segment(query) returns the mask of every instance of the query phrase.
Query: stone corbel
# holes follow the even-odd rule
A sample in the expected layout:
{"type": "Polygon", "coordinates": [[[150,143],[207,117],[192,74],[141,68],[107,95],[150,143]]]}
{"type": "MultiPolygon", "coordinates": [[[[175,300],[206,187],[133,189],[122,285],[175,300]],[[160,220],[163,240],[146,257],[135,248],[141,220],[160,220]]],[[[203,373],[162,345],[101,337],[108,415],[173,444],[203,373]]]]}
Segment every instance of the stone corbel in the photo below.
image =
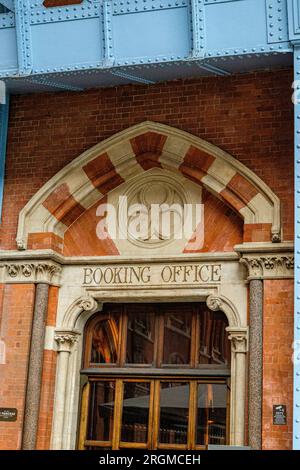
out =
{"type": "Polygon", "coordinates": [[[72,330],[77,327],[77,321],[81,316],[83,312],[87,312],[90,314],[102,309],[102,304],[97,302],[95,298],[88,294],[80,297],[73,302],[68,308],[64,316],[62,323],[62,327],[67,329],[72,330]]]}
{"type": "Polygon", "coordinates": [[[238,311],[231,301],[224,296],[211,295],[207,298],[206,303],[208,308],[213,311],[220,311],[224,312],[227,317],[228,321],[230,327],[237,327],[240,323],[238,311]]]}
{"type": "Polygon", "coordinates": [[[61,273],[62,269],[60,265],[51,261],[44,262],[8,262],[4,263],[0,266],[1,270],[1,283],[44,283],[48,284],[59,285],[61,273]]]}

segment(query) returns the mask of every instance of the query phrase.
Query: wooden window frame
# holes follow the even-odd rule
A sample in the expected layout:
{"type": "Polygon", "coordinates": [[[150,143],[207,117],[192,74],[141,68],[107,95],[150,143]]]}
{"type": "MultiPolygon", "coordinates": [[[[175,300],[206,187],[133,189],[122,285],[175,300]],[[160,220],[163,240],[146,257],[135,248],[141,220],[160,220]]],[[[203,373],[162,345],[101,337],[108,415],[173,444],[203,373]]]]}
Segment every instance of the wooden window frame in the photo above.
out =
{"type": "Polygon", "coordinates": [[[229,440],[230,369],[224,364],[199,364],[200,341],[201,337],[199,309],[195,308],[195,304],[191,305],[191,325],[190,364],[184,365],[162,364],[165,326],[165,312],[158,310],[157,304],[152,304],[155,314],[153,364],[126,364],[126,351],[128,312],[128,305],[119,305],[121,311],[119,322],[118,360],[117,364],[94,364],[89,362],[92,340],[93,328],[100,319],[102,321],[110,317],[107,313],[99,313],[90,319],[87,325],[84,343],[83,366],[81,373],[88,380],[82,392],[81,407],[81,417],[78,436],[78,449],[85,449],[90,448],[130,449],[191,450],[200,450],[205,449],[206,445],[197,445],[196,438],[197,402],[198,384],[227,383],[226,443],[229,440]],[[160,383],[171,382],[189,383],[190,390],[188,424],[186,444],[175,444],[159,443],[160,395],[160,383]],[[121,442],[121,435],[123,398],[123,386],[124,382],[146,382],[150,384],[148,431],[148,443],[126,442],[121,442]],[[91,383],[106,380],[115,381],[115,399],[112,440],[108,441],[87,440],[88,422],[91,383]]]}

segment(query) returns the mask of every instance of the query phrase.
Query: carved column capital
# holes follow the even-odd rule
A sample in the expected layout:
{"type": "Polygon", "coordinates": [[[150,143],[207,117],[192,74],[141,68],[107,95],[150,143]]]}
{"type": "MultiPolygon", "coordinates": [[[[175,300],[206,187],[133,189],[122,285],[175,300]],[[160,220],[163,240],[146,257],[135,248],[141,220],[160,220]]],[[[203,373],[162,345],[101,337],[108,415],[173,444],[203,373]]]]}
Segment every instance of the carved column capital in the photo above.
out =
{"type": "Polygon", "coordinates": [[[76,331],[66,330],[57,330],[55,333],[54,338],[57,344],[58,353],[59,352],[68,352],[70,353],[73,346],[77,342],[80,335],[80,333],[76,331]]]}
{"type": "Polygon", "coordinates": [[[51,261],[31,262],[10,262],[8,261],[1,265],[2,271],[2,283],[35,283],[58,284],[60,279],[61,270],[62,270],[60,265],[56,263],[51,261]]]}
{"type": "Polygon", "coordinates": [[[240,261],[247,269],[248,275],[248,280],[259,279],[275,279],[294,278],[294,258],[293,254],[289,253],[263,254],[264,253],[258,254],[252,253],[254,254],[247,254],[243,255],[240,261]]]}
{"type": "Polygon", "coordinates": [[[229,335],[229,340],[231,341],[232,347],[232,352],[235,353],[241,353],[246,354],[248,351],[248,327],[238,327],[234,328],[230,327],[227,327],[226,330],[228,331],[229,335]]]}

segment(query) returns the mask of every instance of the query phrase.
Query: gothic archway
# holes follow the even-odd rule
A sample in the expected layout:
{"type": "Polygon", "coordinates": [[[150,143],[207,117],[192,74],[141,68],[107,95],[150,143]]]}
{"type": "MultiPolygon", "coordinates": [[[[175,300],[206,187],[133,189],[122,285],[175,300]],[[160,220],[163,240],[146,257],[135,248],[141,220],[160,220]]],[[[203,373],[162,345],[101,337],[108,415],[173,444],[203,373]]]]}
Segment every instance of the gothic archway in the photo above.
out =
{"type": "Polygon", "coordinates": [[[20,213],[17,237],[18,249],[25,249],[32,246],[34,240],[43,240],[43,248],[57,248],[63,241],[64,235],[70,225],[92,205],[103,198],[112,190],[135,177],[153,168],[161,168],[180,175],[206,188],[235,211],[243,218],[247,241],[257,241],[251,235],[259,230],[265,234],[265,241],[277,242],[281,240],[280,203],[278,198],[261,179],[236,159],[219,148],[199,138],[180,130],[161,124],[147,121],[127,129],[100,143],[85,152],[66,166],[45,184],[26,205],[20,213]]]}

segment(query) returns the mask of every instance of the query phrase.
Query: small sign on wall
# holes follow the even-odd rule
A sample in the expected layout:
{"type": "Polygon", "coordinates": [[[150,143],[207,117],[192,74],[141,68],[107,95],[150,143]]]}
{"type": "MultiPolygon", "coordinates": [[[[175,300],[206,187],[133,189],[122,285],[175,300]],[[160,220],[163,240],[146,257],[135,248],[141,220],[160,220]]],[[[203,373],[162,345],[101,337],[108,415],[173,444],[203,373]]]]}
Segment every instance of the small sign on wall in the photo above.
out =
{"type": "Polygon", "coordinates": [[[0,421],[13,422],[17,420],[17,409],[13,408],[0,408],[0,421]]]}
{"type": "Polygon", "coordinates": [[[287,414],[286,405],[273,405],[273,425],[286,425],[287,423],[287,414]]]}

